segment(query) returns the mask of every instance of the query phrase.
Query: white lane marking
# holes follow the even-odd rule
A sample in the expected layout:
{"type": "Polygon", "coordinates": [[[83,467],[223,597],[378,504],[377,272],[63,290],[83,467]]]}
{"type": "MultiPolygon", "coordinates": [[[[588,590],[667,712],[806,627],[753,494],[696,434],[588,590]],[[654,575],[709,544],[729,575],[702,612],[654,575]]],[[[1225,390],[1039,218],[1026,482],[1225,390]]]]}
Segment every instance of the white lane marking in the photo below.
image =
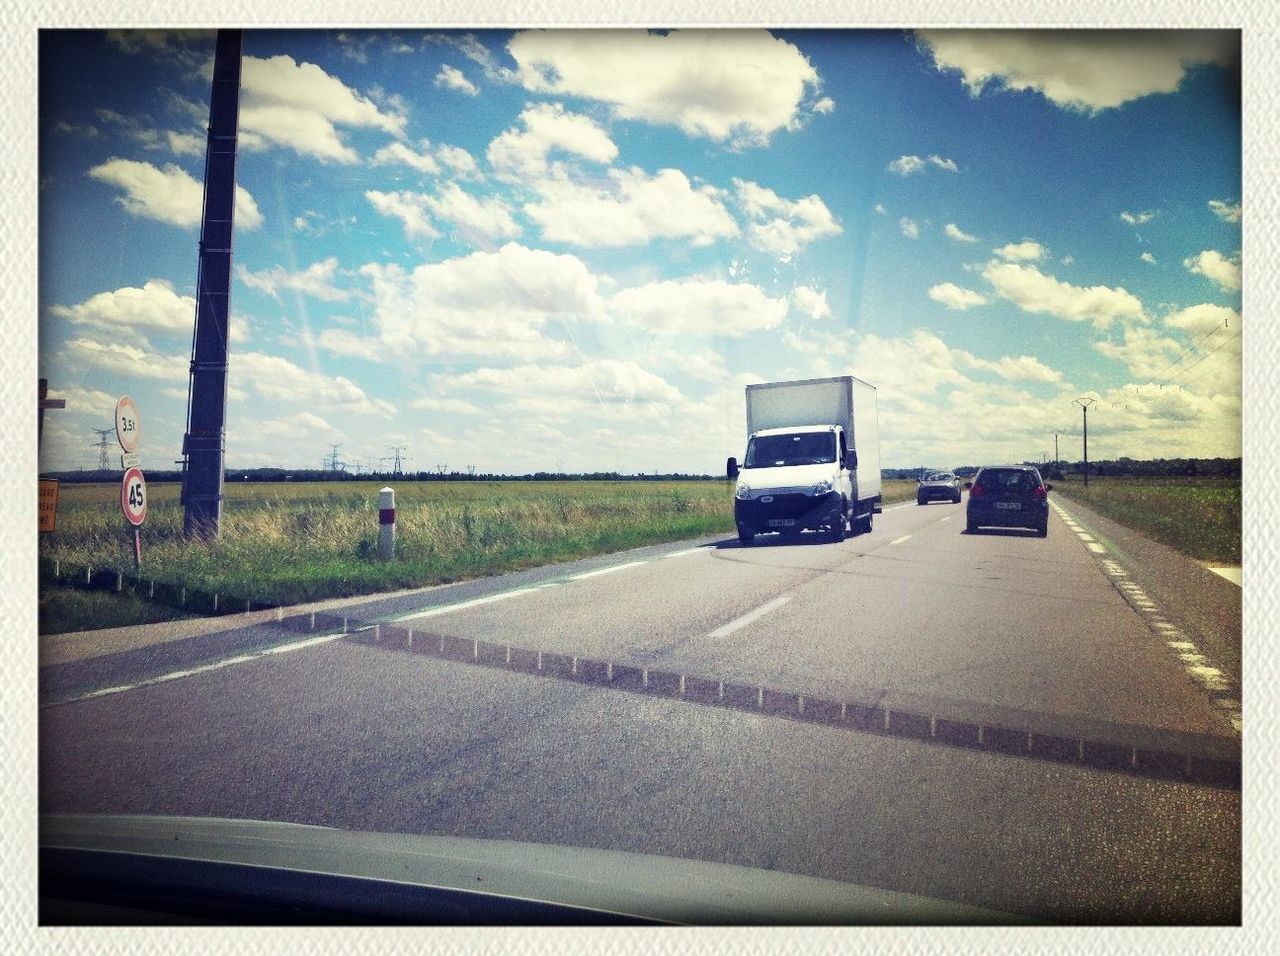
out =
{"type": "Polygon", "coordinates": [[[155,677],[129,684],[115,686],[94,691],[64,700],[54,701],[40,705],[45,707],[78,702],[119,694],[135,689],[173,681],[200,674],[259,659],[268,655],[286,653],[341,639],[344,635],[339,632],[284,645],[280,645],[249,654],[239,655],[209,664],[171,672],[155,677]]]}
{"type": "Polygon", "coordinates": [[[1087,545],[1090,550],[1095,553],[1102,554],[1106,553],[1106,548],[1100,544],[1093,542],[1087,545]]]}
{"type": "Polygon", "coordinates": [[[635,561],[600,569],[571,576],[569,580],[580,580],[611,573],[633,567],[642,565],[648,563],[647,561],[635,561]]]}
{"type": "Polygon", "coordinates": [[[719,638],[727,636],[749,625],[760,618],[785,604],[791,600],[792,595],[783,595],[763,605],[735,620],[709,633],[706,637],[713,638],[719,638]]]}
{"type": "Polygon", "coordinates": [[[417,618],[428,617],[504,600],[531,592],[541,588],[525,588],[447,605],[437,606],[382,619],[383,623],[394,623],[417,618]]]}
{"type": "Polygon", "coordinates": [[[1234,567],[1208,567],[1209,570],[1238,586],[1242,586],[1242,569],[1234,567]]]}
{"type": "Polygon", "coordinates": [[[890,545],[895,545],[903,542],[909,539],[912,535],[908,534],[901,537],[895,540],[890,542],[890,545]]]}
{"type": "Polygon", "coordinates": [[[1076,533],[1079,538],[1083,541],[1087,542],[1091,542],[1095,540],[1093,537],[1082,530],[1077,530],[1076,533]]]}
{"type": "Polygon", "coordinates": [[[947,521],[951,520],[954,515],[949,515],[946,517],[942,518],[940,523],[944,523],[947,521]]]}
{"type": "Polygon", "coordinates": [[[709,552],[709,547],[696,547],[661,556],[664,559],[670,559],[700,553],[709,552]]]}

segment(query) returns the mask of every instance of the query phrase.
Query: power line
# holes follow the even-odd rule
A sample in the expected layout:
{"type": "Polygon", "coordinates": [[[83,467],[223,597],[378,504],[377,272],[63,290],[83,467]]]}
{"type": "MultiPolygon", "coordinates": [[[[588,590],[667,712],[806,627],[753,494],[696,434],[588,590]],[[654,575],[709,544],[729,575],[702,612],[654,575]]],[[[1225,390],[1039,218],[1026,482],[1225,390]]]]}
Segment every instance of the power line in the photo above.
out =
{"type": "Polygon", "coordinates": [[[1223,326],[1215,326],[1195,341],[1175,360],[1150,379],[1146,384],[1160,384],[1162,388],[1164,384],[1157,381],[1196,352],[1200,345],[1208,339],[1222,330],[1223,326]]]}
{"type": "Polygon", "coordinates": [[[1184,368],[1177,377],[1167,380],[1166,384],[1173,385],[1177,378],[1180,377],[1231,342],[1240,337],[1241,331],[1238,330],[1234,335],[1226,339],[1213,349],[1200,356],[1197,360],[1184,368]]]}

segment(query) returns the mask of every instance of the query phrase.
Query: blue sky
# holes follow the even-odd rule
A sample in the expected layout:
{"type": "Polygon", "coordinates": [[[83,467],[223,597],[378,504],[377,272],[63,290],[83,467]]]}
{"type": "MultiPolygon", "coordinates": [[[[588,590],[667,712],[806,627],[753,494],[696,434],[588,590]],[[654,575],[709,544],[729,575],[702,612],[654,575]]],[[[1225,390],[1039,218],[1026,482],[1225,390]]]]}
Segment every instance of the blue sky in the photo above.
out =
{"type": "MultiPolygon", "coordinates": [[[[687,30],[669,32],[247,31],[244,40],[227,465],[317,467],[335,443],[346,462],[370,467],[402,446],[410,468],[717,472],[744,444],[742,387],[749,382],[852,373],[878,386],[883,464],[949,466],[1052,455],[1055,430],[1065,458],[1078,458],[1080,414],[1072,399],[1091,396],[1090,458],[1240,455],[1241,185],[1237,34],[687,30]]],[[[213,34],[44,32],[40,52],[40,373],[69,407],[46,417],[41,468],[93,467],[93,429],[109,427],[116,396],[130,394],[142,410],[144,465],[167,468],[180,451],[186,404],[213,34]]]]}

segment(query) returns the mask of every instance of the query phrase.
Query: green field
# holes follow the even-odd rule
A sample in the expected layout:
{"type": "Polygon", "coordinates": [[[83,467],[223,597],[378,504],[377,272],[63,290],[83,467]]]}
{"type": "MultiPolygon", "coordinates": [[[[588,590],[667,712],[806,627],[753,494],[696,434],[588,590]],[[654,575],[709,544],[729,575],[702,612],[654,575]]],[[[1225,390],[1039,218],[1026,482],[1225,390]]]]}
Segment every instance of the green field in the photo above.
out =
{"type": "Polygon", "coordinates": [[[1124,478],[1105,477],[1091,479],[1087,489],[1081,481],[1054,481],[1054,493],[1079,502],[1099,513],[1196,559],[1236,566],[1241,564],[1241,487],[1239,479],[1197,478],[1124,478]]]}
{"type": "MultiPolygon", "coordinates": [[[[397,554],[389,563],[376,558],[379,482],[227,483],[221,535],[211,542],[184,540],[177,484],[149,486],[149,514],[143,530],[143,577],[225,595],[224,603],[251,601],[285,604],[432,585],[704,535],[733,533],[731,489],[725,481],[651,482],[644,481],[478,482],[404,482],[396,484],[397,554]]],[[[69,565],[114,568],[133,575],[131,540],[119,511],[117,485],[63,485],[56,532],[41,535],[40,557],[69,565]]],[[[914,482],[885,482],[885,501],[905,500],[913,494],[914,482]]]]}

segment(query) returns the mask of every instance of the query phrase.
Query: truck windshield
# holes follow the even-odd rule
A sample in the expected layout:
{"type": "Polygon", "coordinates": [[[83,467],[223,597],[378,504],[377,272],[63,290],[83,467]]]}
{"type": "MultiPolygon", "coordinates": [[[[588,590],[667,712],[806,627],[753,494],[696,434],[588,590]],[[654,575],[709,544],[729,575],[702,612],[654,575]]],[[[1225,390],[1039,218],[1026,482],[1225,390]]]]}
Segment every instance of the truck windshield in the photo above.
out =
{"type": "Polygon", "coordinates": [[[834,462],[836,458],[835,434],[831,432],[815,432],[814,433],[784,434],[752,437],[749,442],[744,464],[746,468],[804,465],[834,462]]]}

